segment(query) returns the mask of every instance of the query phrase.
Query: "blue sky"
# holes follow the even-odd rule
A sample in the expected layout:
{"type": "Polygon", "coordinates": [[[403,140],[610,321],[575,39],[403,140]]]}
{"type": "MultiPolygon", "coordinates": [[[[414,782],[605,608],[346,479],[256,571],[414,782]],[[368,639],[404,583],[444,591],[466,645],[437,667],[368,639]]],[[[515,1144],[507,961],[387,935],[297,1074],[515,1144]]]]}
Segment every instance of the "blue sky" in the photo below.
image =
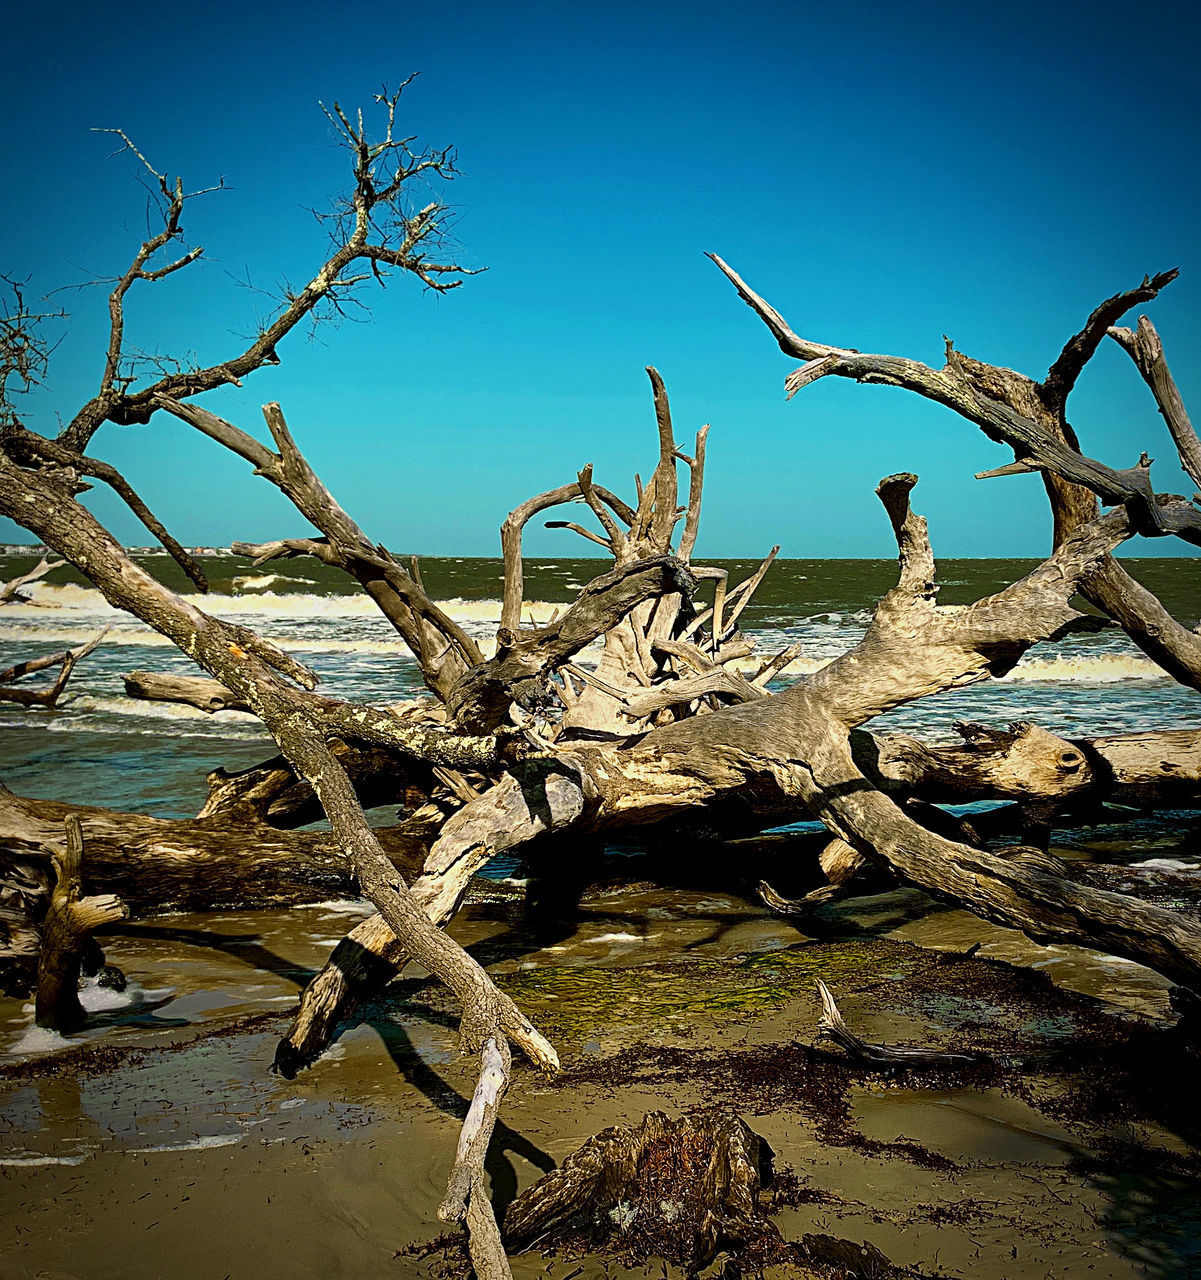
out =
{"type": "MultiPolygon", "coordinates": [[[[283,281],[307,280],[326,243],[310,212],[344,187],[344,164],[317,100],[352,106],[419,70],[403,101],[407,130],[429,144],[455,144],[463,176],[441,194],[455,207],[460,260],[489,270],[442,298],[405,279],[363,293],[371,320],[291,335],[281,364],[201,402],[261,434],[260,404],[277,398],[307,455],[371,536],[405,553],[494,555],[502,516],[528,494],[565,482],[590,460],[600,481],[624,493],[653,460],[653,417],[643,365],[656,364],[667,381],[680,440],[711,421],[708,499],[701,553],[754,556],[780,541],[785,556],[889,556],[894,550],[871,490],[883,474],[913,469],[940,555],[1040,555],[1049,545],[1049,517],[1037,477],[975,482],[971,474],[1011,458],[955,416],[899,391],[824,379],[785,404],[781,382],[792,366],[702,253],[718,251],[808,337],[940,362],[944,331],[967,353],[1039,376],[1098,300],[1172,265],[1183,274],[1150,309],[1187,402],[1201,404],[1201,252],[1195,75],[1201,23],[1193,6],[1156,5],[1142,28],[1117,4],[690,4],[337,6],[300,3],[30,7],[7,17],[8,58],[0,266],[40,293],[121,269],[146,226],[137,166],[90,127],[123,127],[154,163],[200,188],[223,176],[229,190],[188,205],[188,243],[205,245],[205,263],[130,298],[130,332],[136,344],[213,361],[237,351],[283,281]]],[[[117,464],[188,545],[300,534],[300,518],[240,461],[159,414],[148,428],[104,428],[93,451],[117,464]]],[[[1148,394],[1121,351],[1103,350],[1073,398],[1069,414],[1088,452],[1116,466],[1155,455],[1158,488],[1190,493],[1148,394]]],[[[103,361],[104,289],[55,295],[71,311],[45,392],[28,402],[29,424],[47,432],[92,393],[103,361]]],[[[530,531],[529,553],[578,555],[591,549],[570,532],[530,531]]],[[[147,536],[102,492],[88,500],[130,542],[147,536]]],[[[1137,554],[1179,553],[1186,547],[1142,542],[1137,554]]]]}

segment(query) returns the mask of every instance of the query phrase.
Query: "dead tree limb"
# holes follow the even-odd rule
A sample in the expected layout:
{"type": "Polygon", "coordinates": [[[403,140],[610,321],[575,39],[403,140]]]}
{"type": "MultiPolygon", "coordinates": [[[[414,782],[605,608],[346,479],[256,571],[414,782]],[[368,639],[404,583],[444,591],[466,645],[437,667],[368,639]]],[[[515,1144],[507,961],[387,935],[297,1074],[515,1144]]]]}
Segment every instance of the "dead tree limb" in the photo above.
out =
{"type": "Polygon", "coordinates": [[[450,148],[414,153],[397,126],[396,116],[401,94],[412,77],[396,91],[378,96],[384,115],[383,133],[374,140],[359,117],[353,121],[336,106],[331,116],[351,163],[352,187],[325,218],[336,247],[304,287],[286,296],[277,315],[242,350],[211,366],[166,373],[148,385],[133,390],[119,375],[123,357],[124,306],[134,284],[152,283],[188,266],[201,255],[195,249],[162,267],[146,269],[157,252],[182,236],[182,216],[186,200],[206,192],[186,192],[180,179],[172,182],[149,163],[120,130],[112,130],[152,176],[162,200],[163,229],[142,244],[110,295],[110,335],[99,392],[78,411],[59,437],[59,443],[80,454],[105,420],[124,425],[149,422],[160,396],[180,401],[240,380],[257,369],[280,361],[277,349],[290,332],[321,307],[337,314],[357,285],[371,277],[381,281],[390,269],[411,272],[428,288],[442,292],[455,288],[470,270],[441,257],[446,207],[435,201],[415,210],[408,199],[413,186],[433,178],[446,180],[456,176],[455,159],[450,148]]]}
{"type": "Polygon", "coordinates": [[[76,665],[100,644],[111,628],[109,623],[88,642],[56,654],[19,663],[0,673],[0,701],[12,702],[27,707],[40,707],[53,708],[64,691],[76,665]],[[56,666],[60,667],[59,673],[50,685],[32,688],[14,688],[13,683],[30,674],[56,666]]]}
{"type": "MultiPolygon", "coordinates": [[[[501,527],[501,543],[504,568],[504,581],[500,629],[514,634],[519,631],[524,603],[524,578],[522,552],[522,538],[525,525],[536,515],[553,507],[584,500],[579,480],[530,498],[509,513],[501,527]]],[[[628,526],[632,525],[636,514],[623,502],[601,486],[594,486],[594,492],[628,526]]]]}
{"type": "MultiPolygon", "coordinates": [[[[310,783],[328,818],[336,841],[348,853],[362,889],[411,956],[449,987],[463,1007],[461,1030],[466,1047],[479,1053],[489,1038],[514,1042],[538,1065],[549,1070],[558,1065],[554,1050],[475,962],[429,919],[369,826],[346,773],[327,741],[331,737],[413,744],[419,739],[460,759],[430,762],[459,764],[463,753],[452,746],[452,737],[427,729],[405,725],[381,710],[322,700],[293,682],[302,678],[311,687],[310,673],[245,630],[213,618],[164,587],[133,562],[98,521],[48,476],[20,468],[0,453],[0,513],[18,518],[85,573],[113,606],[127,610],[170,639],[200,666],[246,701],[267,727],[296,771],[310,783]]],[[[489,738],[484,753],[495,759],[496,743],[489,738]]]]}
{"type": "MultiPolygon", "coordinates": [[[[250,805],[222,815],[196,819],[165,819],[101,808],[18,796],[0,786],[0,858],[19,857],[46,864],[38,849],[58,838],[68,817],[80,821],[89,849],[84,881],[90,890],[117,893],[136,917],[168,910],[216,910],[240,907],[278,907],[358,894],[358,882],[350,858],[327,832],[281,830],[257,819],[250,805]]],[[[390,857],[406,876],[419,874],[432,839],[428,823],[420,819],[378,831],[390,857]]]]}
{"type": "Polygon", "coordinates": [[[37,565],[32,569],[0,585],[0,606],[19,597],[20,588],[40,579],[64,564],[63,560],[52,561],[48,555],[43,555],[37,565]]]}
{"type": "Polygon", "coordinates": [[[25,460],[38,460],[62,468],[69,477],[90,476],[101,480],[115,492],[152,536],[156,538],[200,591],[208,592],[208,581],[203,569],[153,513],[121,473],[109,464],[91,458],[67,448],[58,442],[46,439],[22,427],[15,427],[7,434],[6,447],[10,455],[25,460]]]}
{"type": "MultiPolygon", "coordinates": [[[[586,806],[576,778],[566,770],[549,762],[528,765],[522,780],[512,774],[447,819],[424,864],[421,876],[412,883],[412,893],[434,924],[443,925],[455,914],[471,879],[495,854],[520,847],[547,831],[568,829],[581,820],[586,806]]],[[[406,964],[411,953],[380,914],[363,921],[338,944],[322,972],[307,986],[292,1025],[277,1047],[276,1068],[289,1076],[313,1061],[328,1044],[339,1021],[350,1015],[359,999],[379,988],[406,964]]]]}
{"type": "Polygon", "coordinates": [[[219,682],[207,678],[141,671],[131,671],[123,679],[126,695],[142,700],[181,703],[211,713],[223,710],[249,711],[249,704],[219,682]]]}
{"type": "Polygon", "coordinates": [[[1175,445],[1183,468],[1197,486],[1201,487],[1201,446],[1165,357],[1161,340],[1151,321],[1146,316],[1139,316],[1136,330],[1116,327],[1109,328],[1108,334],[1128,353],[1150,389],[1175,445]]]}
{"type": "Polygon", "coordinates": [[[155,403],[252,464],[258,474],[280,489],[302,516],[323,534],[322,539],[285,539],[265,544],[234,543],[235,552],[252,556],[257,564],[276,556],[311,554],[355,578],[404,640],[419,663],[427,686],[444,701],[460,675],[484,660],[475,642],[427,596],[407,570],[385,549],[371,542],[328,490],[295,444],[278,404],[264,405],[263,414],[278,451],[271,451],[252,436],[201,407],[164,396],[155,403]]]}
{"type": "MultiPolygon", "coordinates": [[[[989,438],[1011,446],[1020,465],[1042,471],[1052,510],[1056,546],[1097,515],[1097,499],[1129,505],[1136,532],[1148,535],[1175,533],[1195,543],[1201,512],[1180,502],[1163,504],[1150,487],[1148,468],[1139,466],[1118,473],[1084,457],[1064,416],[1065,399],[1079,373],[1079,360],[1091,354],[1106,332],[1100,324],[1112,325],[1121,313],[1113,314],[1117,305],[1131,306],[1148,299],[1175,276],[1170,272],[1146,281],[1137,289],[1101,305],[1083,331],[1064,346],[1055,374],[1041,384],[1014,371],[982,363],[955,351],[948,342],[946,366],[938,371],[916,361],[811,342],[795,334],[781,315],[716,255],[709,255],[771,332],[783,352],[806,360],[806,365],[785,381],[790,394],[828,374],[869,382],[899,386],[944,405],[980,427],[989,438]],[[1166,522],[1160,515],[1167,506],[1176,511],[1166,522]]],[[[1157,598],[1111,559],[1104,559],[1081,584],[1081,594],[1122,626],[1134,643],[1173,678],[1190,687],[1201,690],[1201,637],[1172,617],[1157,598]]]]}
{"type": "Polygon", "coordinates": [[[822,1007],[818,1037],[836,1043],[854,1058],[868,1066],[887,1069],[904,1068],[942,1068],[959,1069],[977,1066],[988,1060],[985,1054],[967,1054],[918,1048],[896,1047],[866,1042],[850,1031],[838,1009],[832,994],[824,982],[818,979],[816,984],[822,1007]]]}

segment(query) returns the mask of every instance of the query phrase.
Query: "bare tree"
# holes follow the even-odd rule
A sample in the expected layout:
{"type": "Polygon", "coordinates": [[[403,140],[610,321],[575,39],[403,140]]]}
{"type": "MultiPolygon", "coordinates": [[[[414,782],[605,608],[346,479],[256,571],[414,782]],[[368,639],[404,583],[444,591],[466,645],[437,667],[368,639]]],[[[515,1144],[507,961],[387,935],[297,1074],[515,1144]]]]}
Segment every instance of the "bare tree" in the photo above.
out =
{"type": "MultiPolygon", "coordinates": [[[[109,294],[110,334],[98,391],[53,440],[25,427],[8,400],[0,453],[0,508],[87,576],[110,602],[166,636],[208,676],[202,684],[167,686],[144,673],[130,674],[131,691],[249,708],[271,732],[281,755],[241,774],[213,773],[209,799],[198,818],[174,823],[0,794],[0,855],[47,866],[64,821],[79,820],[70,866],[94,889],[117,894],[128,912],[245,899],[278,905],[353,884],[379,911],[344,939],[306,993],[276,1061],[293,1071],[320,1052],[364,985],[363,958],[425,965],[461,1002],[463,1046],[479,1058],[479,1076],[440,1216],[467,1226],[478,1275],[508,1275],[503,1243],[485,1189],[483,1162],[517,1047],[541,1069],[556,1068],[556,1051],[445,931],[473,875],[498,853],[550,838],[686,819],[734,800],[768,827],[787,815],[815,814],[829,830],[830,899],[863,859],[1037,939],[1084,942],[1145,963],[1187,988],[1201,989],[1201,922],[1110,887],[1097,870],[1072,871],[1035,845],[1065,802],[1139,796],[1144,804],[1189,805],[1201,794],[1201,732],[1191,729],[1067,741],[1023,722],[1006,733],[963,725],[963,744],[938,748],[864,728],[878,715],[916,699],[1006,674],[1029,648],[1096,624],[1071,606],[1078,590],[1109,612],[1166,671],[1201,688],[1199,640],[1124,576],[1109,553],[1136,534],[1201,541],[1201,518],[1186,500],[1153,492],[1146,464],[1119,471],[1084,456],[1063,415],[1067,396],[1086,361],[1129,306],[1151,299],[1169,276],[1101,304],[1040,384],[949,351],[944,369],[803,341],[725,265],[717,261],[788,353],[806,362],[788,381],[790,393],[826,374],[900,385],[946,404],[1016,451],[1014,469],[1042,471],[1057,517],[1055,546],[1046,561],[1019,581],[961,610],[937,606],[936,566],[925,522],[909,506],[915,475],[886,476],[877,491],[899,547],[898,583],[880,602],[866,635],[851,651],[779,693],[768,687],[797,655],[796,646],[761,656],[749,677],[737,669],[755,650],[739,625],[778,548],[742,583],[693,560],[703,503],[707,427],[685,453],[676,440],[664,380],[649,368],[656,447],[650,478],[626,501],[594,481],[593,467],[518,506],[503,523],[504,608],[490,657],[426,593],[419,570],[371,538],[339,504],[307,461],[276,403],[263,408],[271,446],[193,400],[278,358],[275,348],[305,316],[347,304],[358,285],[398,268],[436,289],[454,288],[464,271],[438,251],[443,206],[408,207],[408,186],[420,174],[453,175],[450,152],[414,153],[397,128],[398,94],[382,95],[383,139],[372,142],[361,114],[328,112],[351,160],[352,189],[332,218],[333,252],[246,349],[207,369],[165,372],[143,384],[125,374],[124,309],[131,290],[181,272],[201,256],[181,245],[185,190],[144,161],[162,198],[163,228],[142,245],[109,294]],[[222,621],[154,579],[77,499],[86,476],[108,483],[203,587],[203,575],[113,468],[87,453],[103,422],[143,423],[164,410],[245,461],[288,498],[311,531],[234,549],[256,562],[311,555],[358,581],[409,648],[431,696],[400,710],[322,696],[316,674],[254,631],[222,621]],[[552,622],[524,628],[523,530],[534,517],[569,503],[586,508],[595,525],[550,521],[605,548],[613,562],[552,622]],[[971,829],[949,838],[932,805],[993,797],[1015,803],[1029,843],[987,850],[971,829]],[[363,804],[403,796],[413,816],[382,833],[367,824],[363,804]],[[289,830],[318,813],[329,817],[331,837],[289,830]],[[244,862],[247,829],[256,832],[256,865],[244,862]],[[596,641],[602,656],[591,666],[580,655],[596,641]]],[[[1149,326],[1114,334],[1137,358],[1189,465],[1197,444],[1149,326]]],[[[43,968],[70,974],[60,949],[43,939],[43,968]]],[[[46,896],[70,894],[49,871],[46,896]]],[[[777,910],[809,909],[786,901],[764,888],[777,910]]]]}

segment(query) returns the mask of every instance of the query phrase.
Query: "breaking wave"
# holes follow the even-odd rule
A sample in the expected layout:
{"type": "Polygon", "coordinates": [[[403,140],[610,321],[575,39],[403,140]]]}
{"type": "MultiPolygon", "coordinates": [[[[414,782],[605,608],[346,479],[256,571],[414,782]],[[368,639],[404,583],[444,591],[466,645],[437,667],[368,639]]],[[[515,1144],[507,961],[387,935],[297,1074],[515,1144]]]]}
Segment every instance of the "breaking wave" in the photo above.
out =
{"type": "MultiPolygon", "coordinates": [[[[252,594],[234,594],[211,592],[187,597],[206,611],[217,616],[257,616],[293,619],[316,618],[355,618],[380,619],[379,607],[365,594],[278,593],[267,588],[277,581],[297,581],[274,575],[234,579],[234,585],[247,584],[252,594]]],[[[59,617],[71,613],[106,618],[126,616],[111,606],[97,590],[74,584],[35,584],[29,589],[32,603],[6,605],[4,618],[44,622],[49,608],[59,617]]],[[[457,622],[499,625],[501,609],[500,599],[473,600],[453,598],[438,603],[457,622]]],[[[566,607],[564,603],[536,601],[525,604],[523,622],[533,619],[537,625],[544,625],[554,613],[566,607]]]]}
{"type": "MultiPolygon", "coordinates": [[[[284,649],[304,655],[375,655],[409,663],[413,659],[366,594],[278,593],[269,588],[285,580],[276,574],[246,575],[233,581],[250,589],[250,594],[211,593],[191,598],[214,615],[247,622],[284,649]]],[[[89,640],[102,623],[114,622],[104,645],[174,650],[171,642],[127,614],[111,608],[98,591],[76,584],[37,583],[32,587],[33,603],[5,606],[0,642],[77,645],[89,640]]],[[[759,633],[757,654],[734,665],[741,674],[753,674],[763,660],[793,640],[802,639],[806,651],[785,670],[785,679],[811,674],[854,644],[871,618],[868,612],[847,610],[773,617],[759,633]]],[[[1086,684],[1168,679],[1154,663],[1134,651],[1116,651],[1108,644],[1103,650],[1027,656],[1005,679],[1009,681],[1086,684]]],[[[477,640],[487,655],[501,614],[501,600],[453,598],[439,602],[447,614],[477,640]]],[[[537,600],[526,605],[522,622],[545,625],[564,604],[537,600]]]]}
{"type": "Polygon", "coordinates": [[[67,699],[63,705],[73,711],[117,715],[134,715],[146,718],[168,720],[192,720],[213,722],[219,724],[259,724],[258,718],[249,712],[227,709],[209,712],[181,703],[160,702],[121,696],[102,696],[82,694],[67,699]]]}
{"type": "Polygon", "coordinates": [[[1026,657],[1003,679],[1011,681],[1037,681],[1109,683],[1127,680],[1170,679],[1161,668],[1146,658],[1132,655],[1116,654],[1095,654],[1086,656],[1026,657]]]}
{"type": "Polygon", "coordinates": [[[232,578],[232,584],[239,592],[254,591],[265,591],[278,584],[286,584],[290,582],[300,582],[308,584],[316,584],[315,579],[269,573],[261,575],[240,575],[232,578]]]}

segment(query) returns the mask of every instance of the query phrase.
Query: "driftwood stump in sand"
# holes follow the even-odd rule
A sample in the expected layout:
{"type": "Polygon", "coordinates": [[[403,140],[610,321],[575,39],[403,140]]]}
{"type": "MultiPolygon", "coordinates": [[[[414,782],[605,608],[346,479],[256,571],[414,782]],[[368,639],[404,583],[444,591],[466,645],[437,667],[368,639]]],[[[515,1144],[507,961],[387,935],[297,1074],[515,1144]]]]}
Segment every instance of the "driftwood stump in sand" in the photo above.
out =
{"type": "Polygon", "coordinates": [[[734,1113],[720,1108],[689,1113],[671,1121],[663,1112],[651,1112],[636,1126],[614,1126],[596,1135],[510,1205],[504,1220],[504,1240],[511,1251],[569,1242],[591,1248],[611,1245],[620,1256],[640,1260],[657,1255],[695,1272],[712,1261],[720,1249],[778,1237],[778,1233],[759,1207],[759,1191],[771,1174],[771,1149],[734,1113]]]}
{"type": "Polygon", "coordinates": [[[36,998],[36,1021],[39,1026],[64,1031],[71,1030],[83,1024],[85,1015],[78,993],[81,964],[97,929],[125,918],[127,910],[116,896],[111,894],[82,897],[80,887],[83,847],[82,828],[77,817],[71,816],[65,821],[66,847],[54,850],[58,875],[43,925],[36,998]]]}

